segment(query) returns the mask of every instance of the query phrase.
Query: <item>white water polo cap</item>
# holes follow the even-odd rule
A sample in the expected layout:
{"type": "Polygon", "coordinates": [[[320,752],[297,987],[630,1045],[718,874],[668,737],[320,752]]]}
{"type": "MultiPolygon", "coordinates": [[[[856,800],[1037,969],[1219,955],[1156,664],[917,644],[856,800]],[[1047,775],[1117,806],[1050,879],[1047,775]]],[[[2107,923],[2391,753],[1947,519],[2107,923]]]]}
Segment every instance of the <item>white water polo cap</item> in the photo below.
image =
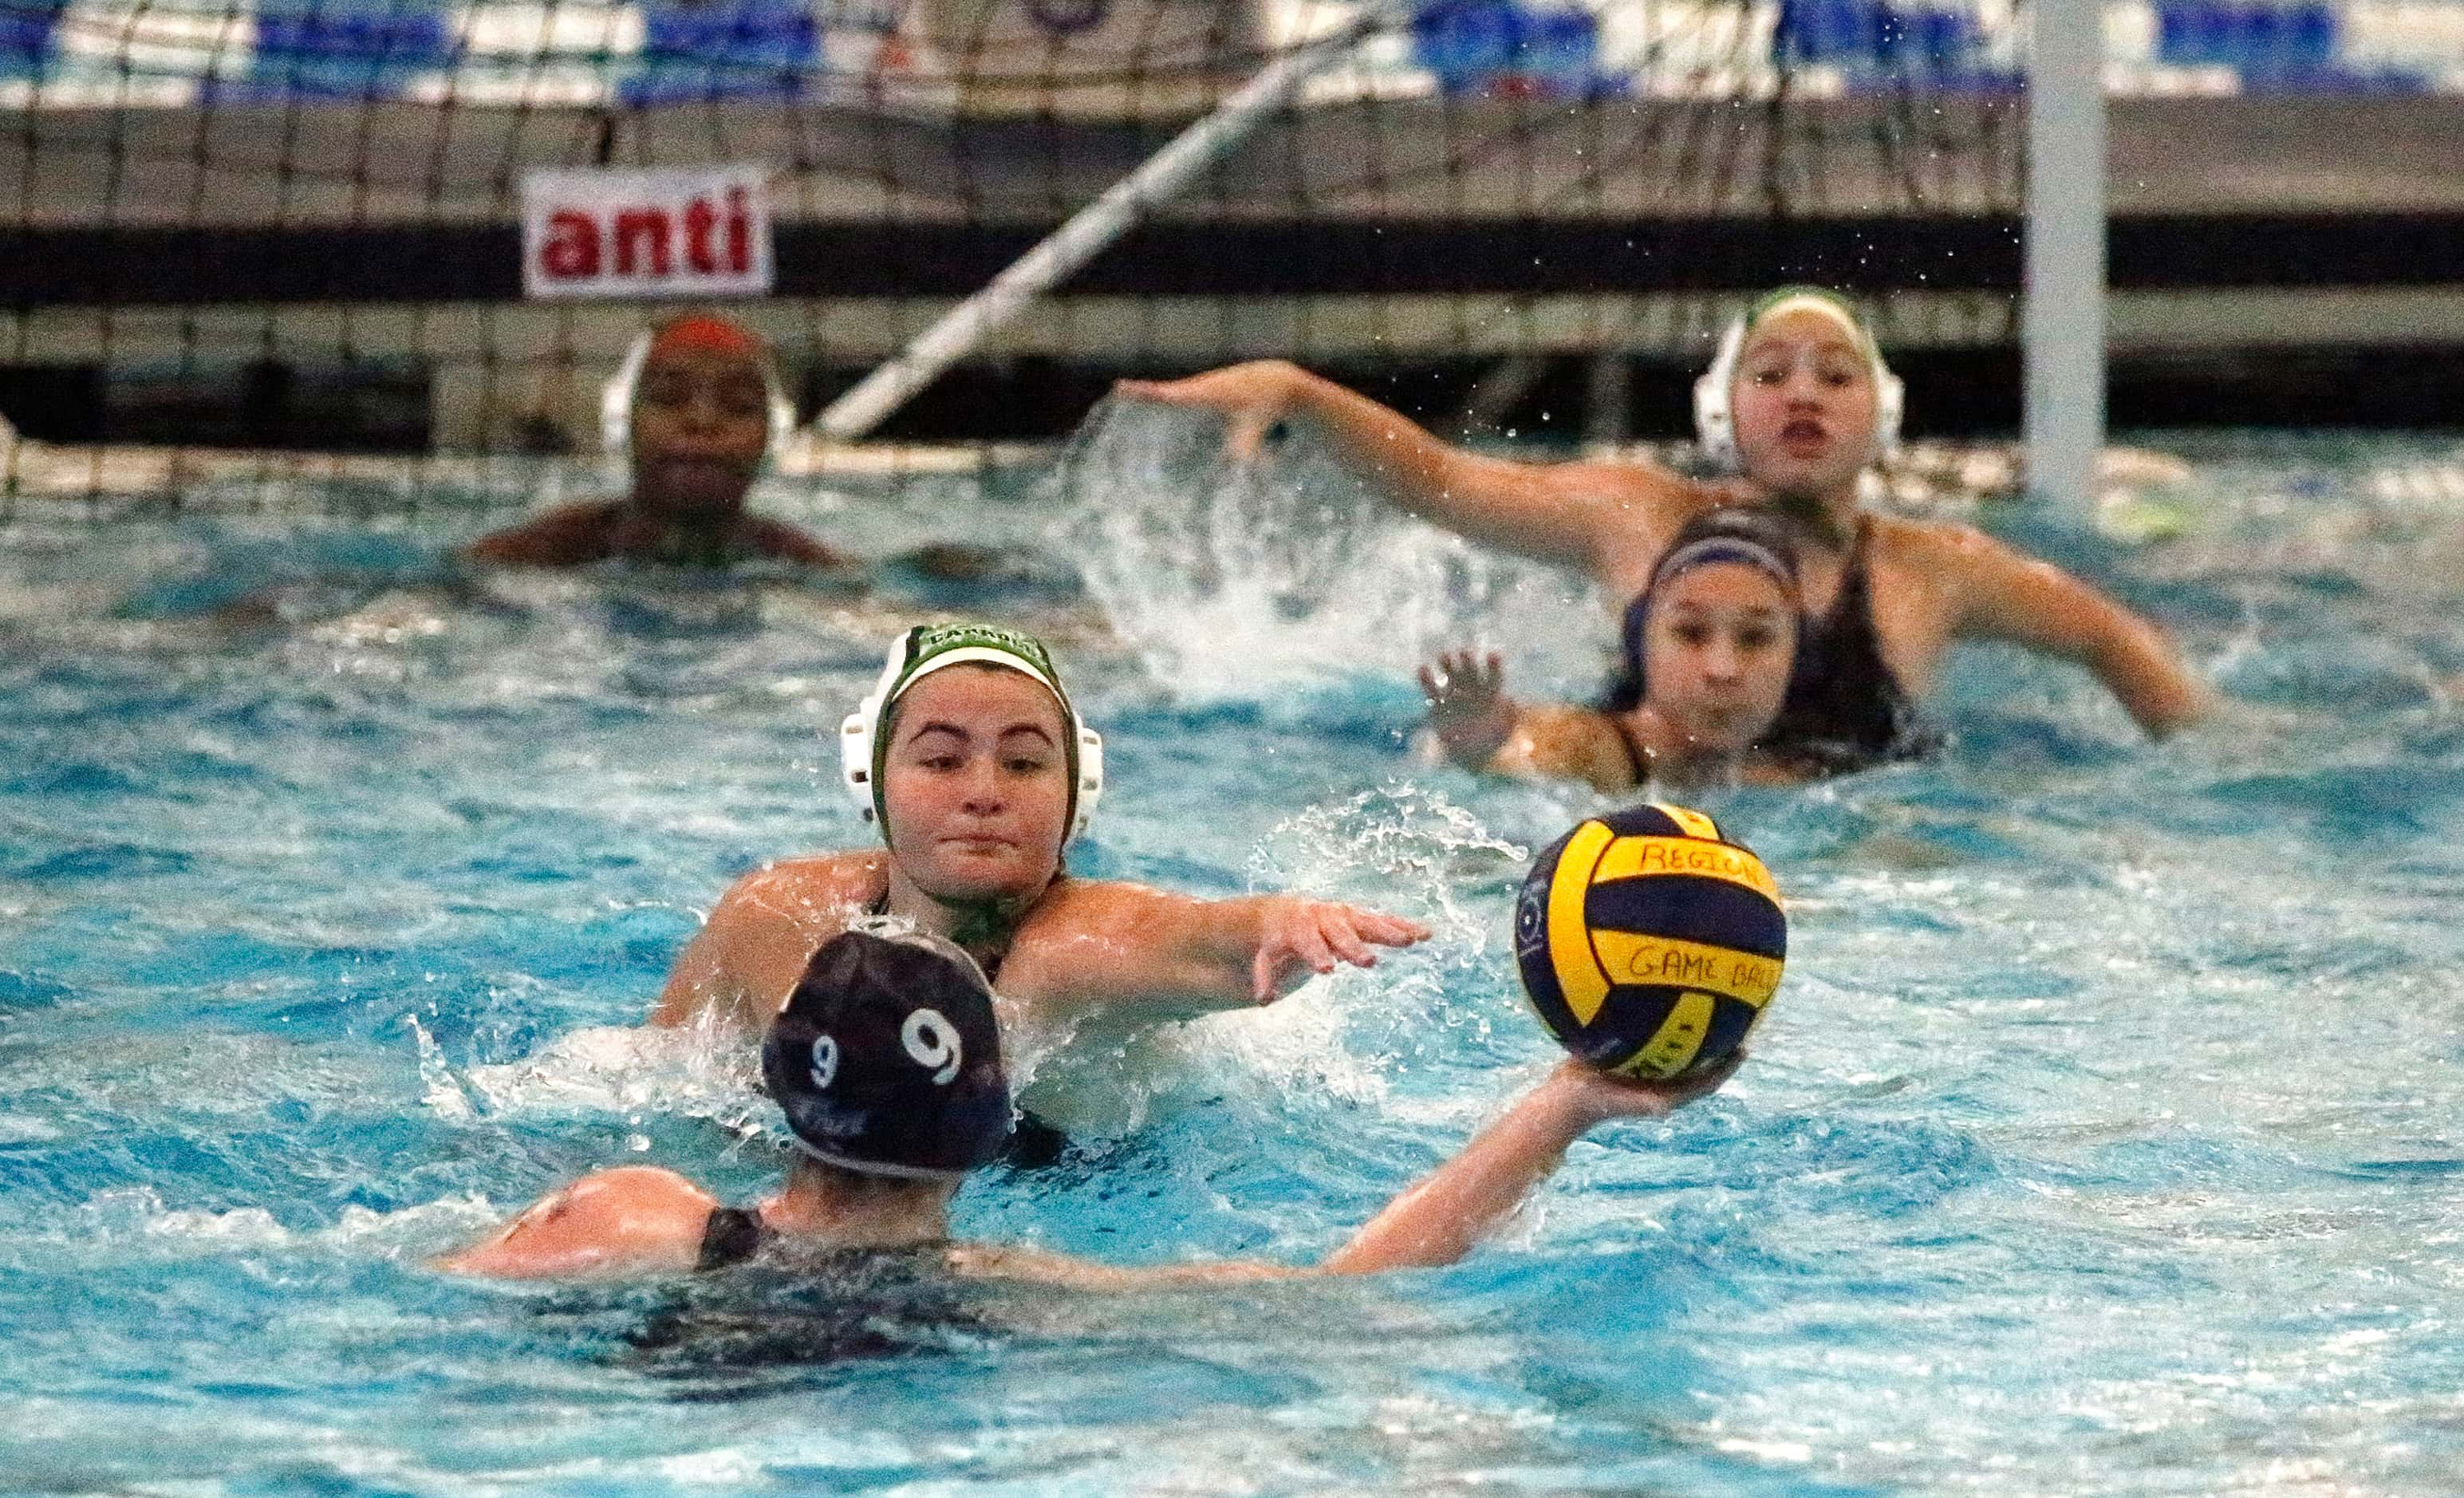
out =
{"type": "Polygon", "coordinates": [[[1753,329],[1771,317],[1797,311],[1815,312],[1837,321],[1869,365],[1876,387],[1875,456],[1885,459],[1897,452],[1905,401],[1903,383],[1889,370],[1871,333],[1854,307],[1843,297],[1817,287],[1792,284],[1765,295],[1727,326],[1711,367],[1695,383],[1694,406],[1698,444],[1706,460],[1731,473],[1743,468],[1734,425],[1733,386],[1744,345],[1753,329]]]}
{"type": "Polygon", "coordinates": [[[602,389],[600,421],[603,448],[608,454],[621,457],[629,454],[632,414],[643,371],[653,351],[693,351],[740,355],[754,362],[764,386],[767,429],[766,454],[775,458],[795,430],[795,406],[770,349],[758,336],[725,319],[704,316],[675,318],[637,337],[618,369],[602,389]]]}
{"type": "Polygon", "coordinates": [[[957,623],[911,628],[891,646],[876,687],[842,723],[840,740],[843,782],[849,796],[867,819],[887,826],[882,777],[889,751],[889,736],[883,731],[892,705],[920,679],[943,668],[972,664],[992,665],[1023,673],[1049,691],[1061,707],[1065,725],[1063,751],[1070,787],[1065,822],[1066,839],[1083,835],[1090,823],[1104,785],[1102,736],[1086,726],[1062,687],[1047,648],[1032,635],[990,625],[957,623]]]}

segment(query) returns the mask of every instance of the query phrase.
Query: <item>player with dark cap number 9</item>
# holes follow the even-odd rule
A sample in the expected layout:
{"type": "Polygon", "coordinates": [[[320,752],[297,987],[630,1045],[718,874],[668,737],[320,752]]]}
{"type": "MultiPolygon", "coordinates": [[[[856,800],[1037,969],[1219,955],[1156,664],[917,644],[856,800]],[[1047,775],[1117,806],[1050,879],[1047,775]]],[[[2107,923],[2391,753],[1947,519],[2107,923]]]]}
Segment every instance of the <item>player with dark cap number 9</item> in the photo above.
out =
{"type": "Polygon", "coordinates": [[[1622,1081],[1573,1061],[1559,1067],[1442,1166],[1406,1192],[1312,1269],[1258,1263],[1212,1263],[1127,1269],[1034,1250],[949,1243],[949,1203],[968,1172],[998,1154],[1013,1116],[988,985],[965,953],[936,938],[885,925],[845,931],[817,951],[775,1019],[762,1049],[763,1071],[798,1149],[780,1190],[751,1207],[729,1207],[680,1174],[646,1165],[605,1169],[545,1198],[484,1242],[439,1261],[449,1271],[510,1279],[685,1273],[720,1268],[749,1259],[859,1249],[928,1253],[949,1273],[1101,1289],[1243,1280],[1313,1272],[1356,1273],[1455,1262],[1556,1168],[1572,1141],[1610,1118],[1661,1116],[1715,1090],[1734,1068],[1736,1058],[1679,1081],[1622,1081]]]}

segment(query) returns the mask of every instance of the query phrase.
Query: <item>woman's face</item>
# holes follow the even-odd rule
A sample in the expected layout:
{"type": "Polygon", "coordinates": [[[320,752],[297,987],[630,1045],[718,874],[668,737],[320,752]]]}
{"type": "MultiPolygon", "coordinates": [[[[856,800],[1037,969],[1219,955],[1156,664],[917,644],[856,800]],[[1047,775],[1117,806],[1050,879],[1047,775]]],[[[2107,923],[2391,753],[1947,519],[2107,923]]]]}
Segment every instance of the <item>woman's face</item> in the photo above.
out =
{"type": "Polygon", "coordinates": [[[1765,735],[1780,710],[1789,684],[1797,642],[1797,612],[1792,601],[1771,575],[1742,562],[1715,562],[1691,568],[1662,583],[1655,593],[1643,638],[1649,703],[1668,723],[1699,747],[1729,753],[1743,752],[1765,735]]]}
{"type": "Polygon", "coordinates": [[[662,352],[648,361],[641,373],[631,416],[631,460],[636,502],[653,513],[699,518],[727,516],[739,510],[766,454],[769,435],[769,398],[759,363],[751,354],[693,349],[662,352]]]}
{"type": "Polygon", "coordinates": [[[910,880],[927,893],[945,900],[1001,900],[1031,895],[1047,884],[1058,870],[1069,792],[1062,711],[1052,693],[1021,672],[987,664],[942,669],[916,682],[895,704],[888,730],[892,738],[883,771],[885,831],[893,856],[910,880]]]}
{"type": "Polygon", "coordinates": [[[1879,397],[1871,365],[1837,319],[1812,309],[1798,309],[1768,318],[1755,327],[1742,347],[1731,391],[1737,445],[1748,477],[1774,495],[1820,499],[1852,491],[1858,474],[1874,456],[1879,397]]]}

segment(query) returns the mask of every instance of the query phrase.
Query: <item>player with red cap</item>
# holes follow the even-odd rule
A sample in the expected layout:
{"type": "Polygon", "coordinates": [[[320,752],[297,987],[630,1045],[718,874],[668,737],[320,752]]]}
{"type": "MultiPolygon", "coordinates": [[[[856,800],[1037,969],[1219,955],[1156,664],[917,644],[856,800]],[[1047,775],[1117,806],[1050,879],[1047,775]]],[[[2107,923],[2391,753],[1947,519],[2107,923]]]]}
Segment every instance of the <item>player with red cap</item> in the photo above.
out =
{"type": "Polygon", "coordinates": [[[767,459],[793,429],[793,408],[769,348],[759,335],[724,317],[696,314],[671,318],[636,343],[602,407],[603,434],[610,451],[626,456],[631,480],[625,498],[565,504],[475,541],[464,553],[471,561],[560,568],[617,559],[703,567],[767,559],[824,568],[850,567],[854,561],[791,525],[746,513],[746,496],[767,459]]]}

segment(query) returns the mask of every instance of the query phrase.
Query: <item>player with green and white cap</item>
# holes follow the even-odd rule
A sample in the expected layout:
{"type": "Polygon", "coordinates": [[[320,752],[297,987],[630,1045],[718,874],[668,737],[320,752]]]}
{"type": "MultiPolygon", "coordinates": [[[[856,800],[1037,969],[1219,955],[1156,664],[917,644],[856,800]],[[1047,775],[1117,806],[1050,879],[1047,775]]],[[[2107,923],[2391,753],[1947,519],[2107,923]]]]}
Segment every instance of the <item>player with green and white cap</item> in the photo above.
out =
{"type": "Polygon", "coordinates": [[[935,671],[960,665],[1002,666],[1024,675],[1048,691],[1062,707],[1066,731],[1062,746],[1071,800],[1067,822],[1071,838],[1085,834],[1103,786],[1102,737],[1085,726],[1061,687],[1050,653],[1042,641],[1022,631],[980,623],[911,628],[894,645],[875,689],[843,722],[841,732],[843,778],[861,813],[869,820],[887,821],[882,793],[882,773],[890,743],[883,725],[888,713],[910,687],[935,671]]]}
{"type": "Polygon", "coordinates": [[[1282,361],[1253,362],[1165,383],[1122,382],[1121,394],[1222,413],[1235,455],[1253,456],[1269,435],[1299,422],[1396,507],[1484,544],[1581,571],[1595,580],[1620,613],[1642,594],[1673,535],[1698,513],[1720,504],[1768,504],[1799,527],[1804,626],[1789,697],[1763,748],[1845,769],[1914,753],[1928,741],[1912,710],[1938,679],[1950,645],[1960,638],[2000,639],[2087,666],[2151,735],[2161,737],[2202,718],[2211,696],[2159,629],[2081,581],[1966,526],[1866,512],[1859,478],[1896,442],[1904,397],[1865,320],[1849,301],[1823,288],[1789,286],[1761,297],[1728,327],[1694,402],[1703,450],[1734,474],[1702,481],[1638,460],[1526,463],[1452,447],[1392,409],[1282,361]]]}
{"type": "Polygon", "coordinates": [[[1066,1025],[1098,1015],[1143,1022],[1269,1002],[1338,963],[1374,965],[1376,947],[1409,946],[1429,935],[1419,923],[1346,904],[1278,893],[1210,901],[1124,882],[1076,879],[1062,865],[1064,845],[1087,830],[1104,788],[1102,741],[1072,706],[1048,649],[1029,634],[984,624],[911,628],[892,645],[877,686],[840,727],[842,787],[882,835],[882,848],[785,859],[742,877],[722,898],[671,970],[652,1023],[766,1023],[817,949],[861,916],[888,916],[956,942],[997,979],[1005,1022],[1066,1025]]]}

